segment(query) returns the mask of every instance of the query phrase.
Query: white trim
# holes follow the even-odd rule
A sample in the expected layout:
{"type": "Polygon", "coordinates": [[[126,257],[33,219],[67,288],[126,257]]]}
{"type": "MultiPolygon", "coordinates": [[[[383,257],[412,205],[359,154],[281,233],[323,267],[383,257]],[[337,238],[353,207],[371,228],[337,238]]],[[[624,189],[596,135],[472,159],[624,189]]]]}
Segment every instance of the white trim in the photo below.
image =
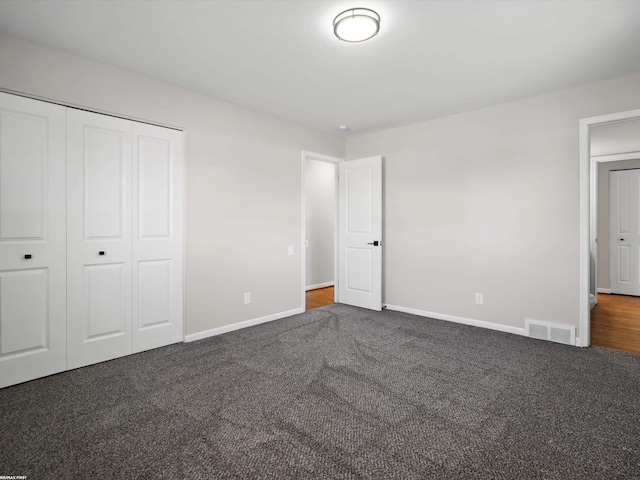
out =
{"type": "Polygon", "coordinates": [[[344,161],[344,159],[308,151],[302,150],[301,159],[301,217],[302,221],[301,228],[301,246],[300,251],[302,252],[301,267],[301,305],[302,311],[306,311],[306,291],[311,288],[306,288],[306,213],[305,190],[306,159],[308,159],[326,162],[335,164],[336,205],[334,235],[334,274],[336,279],[334,283],[335,288],[334,293],[334,302],[338,303],[338,224],[339,203],[338,192],[338,183],[339,175],[337,165],[344,161]]]}
{"type": "Polygon", "coordinates": [[[303,158],[327,162],[328,163],[339,163],[344,161],[344,159],[327,155],[312,152],[303,150],[302,152],[303,158]]]}
{"type": "Polygon", "coordinates": [[[611,294],[612,292],[610,288],[597,288],[597,292],[600,293],[607,294],[611,294]]]}
{"type": "Polygon", "coordinates": [[[241,329],[265,323],[299,314],[304,312],[304,308],[297,308],[292,310],[277,313],[228,325],[227,325],[185,336],[184,343],[187,343],[215,336],[241,329]]]}
{"type": "Polygon", "coordinates": [[[591,159],[597,162],[611,162],[616,161],[635,160],[640,158],[640,152],[630,152],[628,153],[615,154],[596,156],[592,156],[591,159]]]}
{"type": "Polygon", "coordinates": [[[33,94],[0,87],[0,92],[53,104],[59,105],[65,107],[99,114],[122,119],[157,126],[174,130],[185,131],[184,127],[157,122],[137,117],[129,116],[118,113],[78,104],[58,100],[33,94]]]}
{"type": "Polygon", "coordinates": [[[477,327],[499,331],[524,336],[525,332],[524,328],[516,327],[489,322],[450,315],[431,312],[410,308],[386,304],[385,306],[388,310],[392,310],[435,319],[477,327]]]}
{"type": "Polygon", "coordinates": [[[183,131],[182,138],[182,200],[182,227],[181,231],[182,259],[182,316],[182,342],[186,341],[187,321],[187,309],[186,272],[186,267],[187,263],[186,252],[188,216],[187,203],[187,173],[186,169],[187,161],[187,148],[186,141],[187,135],[186,131],[183,131]]]}
{"type": "Polygon", "coordinates": [[[333,282],[328,282],[312,285],[307,286],[305,287],[306,291],[307,291],[324,288],[334,286],[335,282],[331,281],[333,282]]]}
{"type": "Polygon", "coordinates": [[[579,120],[579,179],[580,185],[579,236],[579,319],[580,337],[576,337],[576,345],[585,347],[590,345],[590,252],[594,251],[597,256],[597,250],[593,248],[595,244],[595,230],[597,226],[597,210],[594,199],[597,198],[597,191],[596,178],[598,157],[590,157],[590,134],[589,130],[591,126],[611,123],[640,118],[640,110],[629,111],[587,118],[579,120]]]}

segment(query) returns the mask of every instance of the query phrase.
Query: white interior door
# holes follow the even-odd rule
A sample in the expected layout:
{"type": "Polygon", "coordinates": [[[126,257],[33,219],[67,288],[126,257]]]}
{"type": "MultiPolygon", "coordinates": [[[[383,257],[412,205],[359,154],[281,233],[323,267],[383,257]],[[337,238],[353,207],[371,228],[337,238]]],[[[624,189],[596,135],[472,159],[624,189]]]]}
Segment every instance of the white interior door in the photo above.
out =
{"type": "Polygon", "coordinates": [[[65,143],[65,108],[12,95],[0,93],[0,388],[62,371],[66,368],[66,280],[65,143]]]}
{"type": "Polygon", "coordinates": [[[132,183],[133,241],[132,249],[133,261],[133,309],[132,313],[133,335],[133,353],[138,352],[182,341],[183,335],[182,238],[182,132],[145,124],[133,123],[133,179],[132,183]]]}
{"type": "Polygon", "coordinates": [[[611,289],[612,293],[640,296],[640,182],[640,170],[632,170],[610,171],[610,257],[611,289]]]}
{"type": "Polygon", "coordinates": [[[339,163],[339,302],[347,304],[379,311],[382,309],[382,157],[378,156],[339,163]]]}
{"type": "Polygon", "coordinates": [[[68,160],[67,171],[68,253],[67,263],[68,281],[68,339],[67,360],[69,369],[103,361],[132,353],[131,322],[131,122],[125,120],[84,111],[68,109],[67,138],[68,160]]]}

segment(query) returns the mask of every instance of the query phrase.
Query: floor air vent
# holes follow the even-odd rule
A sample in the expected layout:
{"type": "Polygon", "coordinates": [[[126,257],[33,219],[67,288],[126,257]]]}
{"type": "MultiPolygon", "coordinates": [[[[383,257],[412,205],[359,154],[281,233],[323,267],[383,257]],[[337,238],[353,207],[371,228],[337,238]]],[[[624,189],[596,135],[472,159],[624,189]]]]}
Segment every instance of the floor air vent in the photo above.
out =
{"type": "Polygon", "coordinates": [[[575,327],[529,319],[525,319],[525,335],[532,338],[546,340],[569,345],[575,345],[575,327]]]}

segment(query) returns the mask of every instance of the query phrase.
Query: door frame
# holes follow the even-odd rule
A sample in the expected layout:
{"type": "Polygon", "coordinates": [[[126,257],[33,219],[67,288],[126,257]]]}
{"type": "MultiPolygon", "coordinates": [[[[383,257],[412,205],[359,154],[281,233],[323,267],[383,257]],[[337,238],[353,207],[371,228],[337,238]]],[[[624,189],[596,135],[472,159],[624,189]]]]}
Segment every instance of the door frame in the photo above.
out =
{"type": "MultiPolygon", "coordinates": [[[[623,160],[620,155],[605,156],[612,159],[607,160],[603,157],[590,157],[590,127],[630,120],[640,119],[640,109],[627,111],[586,118],[579,120],[579,196],[580,202],[579,215],[579,322],[580,336],[576,340],[576,346],[586,347],[590,345],[590,283],[591,275],[597,275],[597,163],[601,161],[606,161],[623,160]],[[591,266],[593,258],[595,266],[591,266]]],[[[596,287],[593,293],[597,299],[597,276],[596,281],[596,287]]]]}
{"type": "Polygon", "coordinates": [[[306,160],[314,160],[332,164],[335,166],[335,183],[336,187],[335,192],[336,208],[334,218],[334,302],[339,303],[338,286],[338,270],[339,266],[338,261],[339,247],[338,243],[339,233],[338,217],[339,213],[339,191],[338,187],[339,173],[338,165],[346,160],[345,159],[303,150],[301,157],[301,187],[302,205],[301,212],[302,216],[301,235],[301,305],[302,311],[306,311],[306,191],[305,187],[306,169],[306,160]]]}

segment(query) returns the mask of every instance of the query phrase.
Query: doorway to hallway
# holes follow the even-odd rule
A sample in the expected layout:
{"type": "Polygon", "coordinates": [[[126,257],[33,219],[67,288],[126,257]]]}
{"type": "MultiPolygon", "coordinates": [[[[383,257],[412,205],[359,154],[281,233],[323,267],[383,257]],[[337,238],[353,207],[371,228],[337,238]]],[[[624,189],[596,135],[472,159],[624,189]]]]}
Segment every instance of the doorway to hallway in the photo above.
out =
{"type": "Polygon", "coordinates": [[[306,310],[309,310],[326,306],[334,304],[334,286],[322,288],[311,290],[306,291],[306,310]]]}
{"type": "Polygon", "coordinates": [[[624,295],[606,294],[599,294],[597,303],[591,311],[591,344],[595,346],[601,346],[640,354],[640,297],[624,295]]]}

